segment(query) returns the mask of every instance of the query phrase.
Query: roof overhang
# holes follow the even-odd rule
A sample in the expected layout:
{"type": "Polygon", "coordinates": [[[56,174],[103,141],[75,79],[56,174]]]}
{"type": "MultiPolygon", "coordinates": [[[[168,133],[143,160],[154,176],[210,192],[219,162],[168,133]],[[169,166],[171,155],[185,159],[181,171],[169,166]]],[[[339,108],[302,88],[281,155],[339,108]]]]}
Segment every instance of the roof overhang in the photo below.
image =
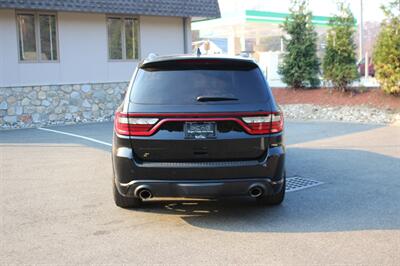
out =
{"type": "Polygon", "coordinates": [[[94,13],[120,14],[133,15],[146,15],[178,17],[193,17],[197,19],[201,19],[220,18],[220,11],[218,3],[218,0],[193,0],[189,1],[183,0],[67,0],[69,1],[61,0],[0,0],[0,8],[21,9],[56,11],[83,12],[94,13]]]}

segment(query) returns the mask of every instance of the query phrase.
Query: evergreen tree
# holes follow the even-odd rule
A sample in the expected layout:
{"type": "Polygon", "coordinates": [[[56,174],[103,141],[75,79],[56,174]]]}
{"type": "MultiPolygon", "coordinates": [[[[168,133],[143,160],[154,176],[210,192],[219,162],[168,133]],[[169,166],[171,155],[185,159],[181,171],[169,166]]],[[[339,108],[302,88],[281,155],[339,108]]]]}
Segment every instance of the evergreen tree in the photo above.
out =
{"type": "Polygon", "coordinates": [[[308,9],[308,5],[306,0],[294,0],[290,9],[290,15],[285,20],[282,26],[283,30],[287,33],[288,38],[283,38],[286,51],[284,55],[282,63],[279,67],[278,72],[282,77],[283,82],[293,88],[299,88],[316,87],[320,85],[319,72],[319,68],[320,64],[317,55],[317,48],[316,44],[317,40],[317,34],[312,23],[312,13],[308,9]]]}
{"type": "Polygon", "coordinates": [[[356,53],[356,46],[354,41],[355,27],[355,19],[348,5],[347,6],[342,2],[338,4],[338,14],[333,17],[329,22],[330,29],[328,30],[327,39],[327,45],[323,62],[323,73],[324,79],[331,82],[335,88],[345,91],[351,83],[359,78],[359,75],[357,70],[356,53]]]}
{"type": "Polygon", "coordinates": [[[382,23],[380,32],[378,36],[374,51],[374,64],[376,77],[380,83],[382,88],[387,93],[400,95],[400,13],[400,0],[392,1],[387,7],[383,6],[382,8],[387,18],[382,23]]]}

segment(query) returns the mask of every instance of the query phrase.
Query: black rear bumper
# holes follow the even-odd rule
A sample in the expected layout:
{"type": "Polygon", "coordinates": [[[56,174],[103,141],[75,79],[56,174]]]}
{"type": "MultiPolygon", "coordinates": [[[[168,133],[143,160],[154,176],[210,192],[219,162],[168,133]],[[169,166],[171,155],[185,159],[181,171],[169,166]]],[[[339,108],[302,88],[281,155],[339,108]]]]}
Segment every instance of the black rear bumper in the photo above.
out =
{"type": "Polygon", "coordinates": [[[267,154],[260,160],[229,162],[211,162],[177,163],[141,163],[135,160],[130,149],[121,147],[113,151],[113,163],[115,183],[118,190],[121,195],[129,197],[138,197],[137,192],[143,188],[149,189],[154,197],[200,197],[211,198],[231,196],[244,196],[249,194],[249,189],[255,186],[262,187],[266,195],[278,193],[282,187],[284,179],[284,171],[285,151],[284,146],[278,146],[276,147],[270,147],[267,154]]]}
{"type": "Polygon", "coordinates": [[[118,184],[120,193],[128,197],[139,197],[138,192],[143,189],[149,190],[154,197],[185,197],[208,198],[213,198],[249,195],[250,190],[255,187],[261,188],[263,190],[263,194],[269,195],[274,194],[280,191],[282,187],[284,179],[277,181],[272,181],[269,179],[265,178],[263,179],[234,179],[212,180],[192,181],[194,180],[143,180],[133,181],[127,184],[118,184]]]}

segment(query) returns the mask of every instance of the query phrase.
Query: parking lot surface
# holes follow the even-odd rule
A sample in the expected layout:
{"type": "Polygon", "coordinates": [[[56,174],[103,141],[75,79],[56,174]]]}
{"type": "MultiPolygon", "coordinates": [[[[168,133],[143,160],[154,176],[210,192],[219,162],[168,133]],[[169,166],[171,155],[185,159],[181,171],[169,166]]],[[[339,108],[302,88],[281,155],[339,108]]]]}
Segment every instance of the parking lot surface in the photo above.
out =
{"type": "Polygon", "coordinates": [[[151,201],[143,209],[131,210],[117,208],[113,203],[111,187],[112,173],[110,148],[113,123],[104,123],[51,127],[49,131],[45,129],[29,129],[0,131],[1,243],[0,264],[97,264],[124,263],[147,264],[339,264],[399,265],[400,258],[400,127],[396,127],[324,122],[286,122],[287,172],[289,177],[301,177],[319,181],[321,185],[288,193],[285,202],[280,207],[259,207],[250,199],[227,199],[219,201],[183,200],[151,201]]]}

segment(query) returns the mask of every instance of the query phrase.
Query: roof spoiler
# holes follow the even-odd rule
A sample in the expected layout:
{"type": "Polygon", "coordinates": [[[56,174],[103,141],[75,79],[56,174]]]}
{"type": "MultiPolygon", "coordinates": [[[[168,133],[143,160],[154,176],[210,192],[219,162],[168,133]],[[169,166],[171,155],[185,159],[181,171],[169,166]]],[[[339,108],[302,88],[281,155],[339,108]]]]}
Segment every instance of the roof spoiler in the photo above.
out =
{"type": "Polygon", "coordinates": [[[160,60],[143,62],[139,67],[148,71],[173,70],[249,70],[258,67],[258,66],[254,61],[250,60],[225,59],[221,58],[212,58],[197,57],[193,58],[172,58],[164,60],[160,60]]]}

